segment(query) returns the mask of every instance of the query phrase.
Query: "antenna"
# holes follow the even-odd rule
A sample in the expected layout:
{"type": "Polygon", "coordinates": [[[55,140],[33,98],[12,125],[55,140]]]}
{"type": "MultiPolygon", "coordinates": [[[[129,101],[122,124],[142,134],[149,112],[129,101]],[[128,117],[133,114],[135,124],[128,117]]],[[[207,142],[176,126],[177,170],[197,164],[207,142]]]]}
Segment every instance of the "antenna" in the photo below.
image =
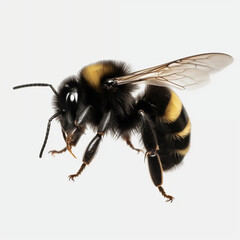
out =
{"type": "Polygon", "coordinates": [[[39,155],[39,158],[41,158],[45,147],[47,142],[49,133],[50,131],[51,121],[55,118],[61,114],[61,112],[58,112],[54,114],[48,121],[47,129],[46,132],[44,141],[39,155]]]}
{"type": "Polygon", "coordinates": [[[43,83],[31,83],[33,84],[28,84],[20,85],[13,87],[14,91],[16,89],[28,87],[46,87],[46,86],[51,88],[53,92],[57,95],[58,95],[58,93],[55,89],[51,84],[43,83]]]}

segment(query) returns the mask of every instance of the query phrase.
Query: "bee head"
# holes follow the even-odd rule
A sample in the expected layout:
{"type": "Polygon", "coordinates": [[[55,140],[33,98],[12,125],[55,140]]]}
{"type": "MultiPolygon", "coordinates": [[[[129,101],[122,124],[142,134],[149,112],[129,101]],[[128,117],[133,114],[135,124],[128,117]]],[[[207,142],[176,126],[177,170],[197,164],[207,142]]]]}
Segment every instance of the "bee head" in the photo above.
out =
{"type": "Polygon", "coordinates": [[[54,104],[57,109],[57,110],[61,112],[61,115],[59,116],[60,122],[62,126],[63,129],[66,133],[75,127],[74,122],[75,121],[78,108],[81,106],[81,101],[79,85],[78,84],[77,79],[75,76],[71,77],[70,77],[63,81],[59,88],[58,93],[58,95],[54,96],[54,104]]]}

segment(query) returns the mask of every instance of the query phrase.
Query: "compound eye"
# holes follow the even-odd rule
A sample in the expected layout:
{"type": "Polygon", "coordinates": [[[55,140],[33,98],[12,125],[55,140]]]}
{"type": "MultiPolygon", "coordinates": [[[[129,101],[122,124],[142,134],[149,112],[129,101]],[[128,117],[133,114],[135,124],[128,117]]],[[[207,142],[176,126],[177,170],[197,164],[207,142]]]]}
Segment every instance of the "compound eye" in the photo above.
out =
{"type": "Polygon", "coordinates": [[[74,91],[75,92],[69,92],[66,97],[66,101],[70,101],[71,103],[75,102],[76,104],[78,101],[78,93],[74,91]]]}

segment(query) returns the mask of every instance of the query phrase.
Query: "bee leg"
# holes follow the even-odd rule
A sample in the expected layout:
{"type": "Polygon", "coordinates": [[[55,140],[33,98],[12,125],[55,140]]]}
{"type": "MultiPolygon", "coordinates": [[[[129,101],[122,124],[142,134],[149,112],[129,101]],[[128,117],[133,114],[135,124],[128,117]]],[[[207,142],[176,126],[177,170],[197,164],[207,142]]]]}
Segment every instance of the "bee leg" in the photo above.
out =
{"type": "Polygon", "coordinates": [[[130,149],[131,147],[132,149],[137,151],[139,153],[140,152],[144,153],[145,152],[141,149],[135,148],[132,143],[130,139],[129,135],[125,136],[123,138],[126,142],[129,147],[130,145],[130,149]]]}
{"type": "Polygon", "coordinates": [[[83,162],[80,168],[76,174],[69,175],[69,180],[73,180],[81,174],[84,169],[85,169],[86,165],[90,164],[90,163],[94,157],[97,151],[101,140],[109,125],[111,116],[111,112],[109,111],[104,114],[99,126],[97,134],[95,136],[88,145],[83,158],[83,162]]]}
{"type": "Polygon", "coordinates": [[[67,146],[60,150],[52,150],[47,153],[51,153],[54,157],[55,154],[59,154],[64,152],[68,150],[72,155],[76,158],[74,154],[73,154],[71,150],[72,146],[76,146],[76,145],[78,142],[81,136],[84,131],[83,130],[75,129],[69,135],[70,136],[66,136],[65,132],[62,129],[62,134],[65,141],[67,145],[67,146]]]}
{"type": "Polygon", "coordinates": [[[47,153],[52,153],[50,154],[54,156],[56,154],[60,154],[66,151],[67,149],[67,147],[62,148],[64,149],[58,150],[52,150],[47,153]]]}
{"type": "Polygon", "coordinates": [[[89,115],[91,108],[90,104],[89,106],[85,107],[81,112],[77,112],[76,120],[74,122],[75,128],[74,128],[69,132],[68,133],[66,137],[65,135],[66,148],[72,155],[75,159],[76,157],[71,150],[73,145],[74,146],[75,146],[79,140],[82,134],[84,133],[85,129],[85,123],[89,115]]]}
{"type": "MultiPolygon", "coordinates": [[[[55,154],[59,154],[65,152],[67,149],[67,147],[62,148],[64,149],[58,150],[52,150],[47,153],[51,153],[54,157],[55,154]]],[[[64,139],[65,143],[66,141],[66,135],[64,131],[63,130],[62,128],[62,135],[64,139]]]]}
{"type": "Polygon", "coordinates": [[[142,137],[144,145],[146,149],[147,150],[146,155],[148,159],[148,164],[151,177],[154,184],[159,190],[162,194],[167,200],[165,201],[169,201],[172,202],[174,198],[171,196],[166,194],[162,186],[161,186],[163,182],[163,171],[161,161],[157,151],[159,148],[157,142],[156,134],[155,133],[152,122],[148,116],[144,111],[140,110],[138,111],[142,123],[141,130],[142,137]]]}

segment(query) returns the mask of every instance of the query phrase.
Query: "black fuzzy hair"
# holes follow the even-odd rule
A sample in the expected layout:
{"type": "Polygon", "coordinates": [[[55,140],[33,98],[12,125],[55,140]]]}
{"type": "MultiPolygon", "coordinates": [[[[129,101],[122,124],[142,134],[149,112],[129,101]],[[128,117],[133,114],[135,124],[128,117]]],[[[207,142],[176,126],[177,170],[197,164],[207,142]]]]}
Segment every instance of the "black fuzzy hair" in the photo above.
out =
{"type": "Polygon", "coordinates": [[[100,85],[102,88],[98,91],[89,85],[87,79],[85,79],[83,72],[84,68],[80,71],[79,76],[79,83],[85,91],[86,97],[84,98],[88,100],[88,102],[84,104],[88,104],[92,105],[96,108],[100,108],[103,106],[106,108],[110,108],[114,110],[118,115],[123,116],[130,111],[131,105],[134,101],[134,99],[131,94],[138,86],[131,84],[121,85],[117,87],[114,91],[105,90],[103,86],[106,79],[114,79],[112,78],[128,75],[130,72],[130,66],[125,63],[120,61],[104,60],[105,61],[100,61],[94,64],[100,64],[104,66],[100,81],[100,85]],[[111,71],[103,71],[106,69],[111,69],[111,71]]]}
{"type": "Polygon", "coordinates": [[[58,95],[54,96],[53,103],[54,109],[58,111],[64,109],[65,107],[65,102],[66,96],[69,91],[69,90],[74,88],[79,89],[78,81],[76,76],[72,76],[67,78],[60,84],[60,86],[58,88],[58,95]]]}

